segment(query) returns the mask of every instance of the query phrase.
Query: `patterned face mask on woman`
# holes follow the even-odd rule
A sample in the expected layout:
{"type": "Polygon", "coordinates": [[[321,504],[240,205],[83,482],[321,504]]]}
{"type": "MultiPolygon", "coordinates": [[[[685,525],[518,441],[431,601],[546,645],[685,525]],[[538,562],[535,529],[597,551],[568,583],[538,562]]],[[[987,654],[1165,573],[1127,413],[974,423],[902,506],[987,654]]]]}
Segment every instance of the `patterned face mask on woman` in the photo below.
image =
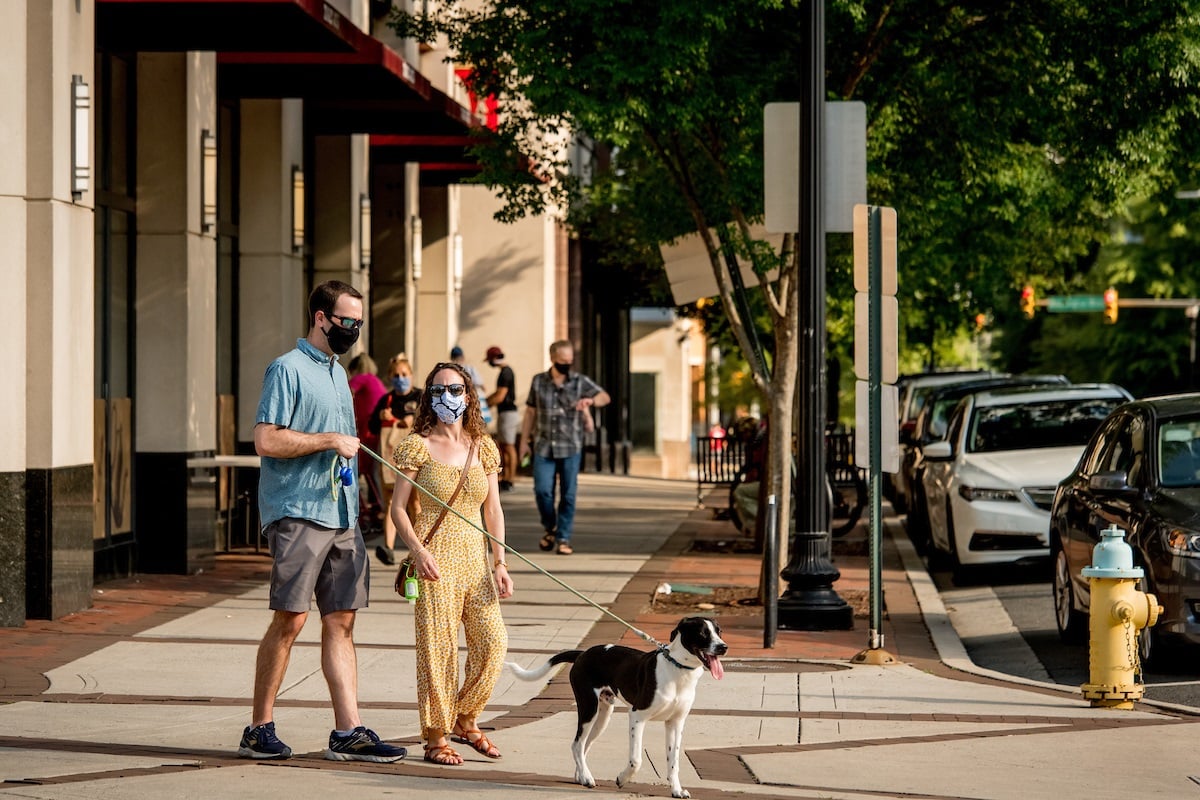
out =
{"type": "Polygon", "coordinates": [[[462,416],[467,406],[467,399],[465,395],[455,397],[448,392],[443,392],[439,397],[433,398],[432,409],[444,424],[452,424],[462,416]]]}

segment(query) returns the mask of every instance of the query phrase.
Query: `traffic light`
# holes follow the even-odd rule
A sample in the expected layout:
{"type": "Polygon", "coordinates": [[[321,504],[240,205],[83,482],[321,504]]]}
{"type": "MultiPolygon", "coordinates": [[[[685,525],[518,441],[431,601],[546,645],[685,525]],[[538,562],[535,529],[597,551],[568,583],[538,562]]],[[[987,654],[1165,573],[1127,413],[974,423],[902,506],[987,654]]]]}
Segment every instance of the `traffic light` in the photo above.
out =
{"type": "Polygon", "coordinates": [[[1110,287],[1103,293],[1105,307],[1104,312],[1104,317],[1106,324],[1115,324],[1118,318],[1119,302],[1119,296],[1117,290],[1110,287]]]}
{"type": "Polygon", "coordinates": [[[1021,309],[1026,317],[1032,319],[1035,314],[1035,296],[1033,287],[1030,285],[1025,285],[1021,292],[1021,309]]]}

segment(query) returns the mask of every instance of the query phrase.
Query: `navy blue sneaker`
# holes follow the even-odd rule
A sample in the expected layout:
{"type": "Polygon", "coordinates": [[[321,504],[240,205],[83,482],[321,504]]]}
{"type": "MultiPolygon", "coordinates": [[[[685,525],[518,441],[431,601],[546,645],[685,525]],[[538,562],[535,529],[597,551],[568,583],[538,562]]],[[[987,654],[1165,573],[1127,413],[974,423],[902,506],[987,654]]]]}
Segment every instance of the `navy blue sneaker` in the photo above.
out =
{"type": "Polygon", "coordinates": [[[238,751],[238,757],[257,759],[286,759],[291,757],[293,751],[276,737],[274,721],[251,728],[246,726],[238,751]]]}
{"type": "Polygon", "coordinates": [[[325,759],[340,761],[364,761],[382,763],[396,762],[404,758],[407,753],[406,748],[383,743],[375,732],[363,726],[359,726],[345,736],[339,736],[336,731],[331,731],[328,748],[325,754],[325,759]]]}

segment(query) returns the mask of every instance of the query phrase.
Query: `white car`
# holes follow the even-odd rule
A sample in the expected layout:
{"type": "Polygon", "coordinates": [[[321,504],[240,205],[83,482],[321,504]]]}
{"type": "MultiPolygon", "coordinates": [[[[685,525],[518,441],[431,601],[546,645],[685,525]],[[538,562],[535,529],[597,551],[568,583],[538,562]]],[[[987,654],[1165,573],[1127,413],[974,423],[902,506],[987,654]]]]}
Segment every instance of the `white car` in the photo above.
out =
{"type": "Polygon", "coordinates": [[[1093,432],[1114,408],[1132,398],[1126,390],[1113,384],[1082,384],[1057,387],[1021,387],[982,391],[965,397],[956,408],[949,423],[946,439],[924,446],[925,470],[923,478],[933,553],[944,555],[956,566],[1019,561],[1048,556],[1049,514],[1057,484],[1072,471],[1093,432]]]}
{"type": "MultiPolygon", "coordinates": [[[[911,433],[916,419],[932,391],[943,386],[972,381],[997,374],[983,370],[958,370],[952,371],[911,374],[902,376],[897,384],[898,400],[898,422],[900,431],[901,451],[908,449],[904,444],[907,434],[911,433]]],[[[883,492],[898,513],[906,513],[912,495],[903,470],[885,475],[883,492]]]]}

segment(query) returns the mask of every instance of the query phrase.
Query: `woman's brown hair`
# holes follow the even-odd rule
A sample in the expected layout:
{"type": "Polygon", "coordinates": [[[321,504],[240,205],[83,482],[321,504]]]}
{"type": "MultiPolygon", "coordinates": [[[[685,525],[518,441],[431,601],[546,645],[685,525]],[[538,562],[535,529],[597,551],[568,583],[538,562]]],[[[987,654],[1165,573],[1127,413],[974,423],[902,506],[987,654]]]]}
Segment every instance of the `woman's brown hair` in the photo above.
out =
{"type": "Polygon", "coordinates": [[[428,388],[433,384],[435,375],[442,370],[452,370],[458,374],[466,388],[465,395],[467,406],[462,418],[463,428],[472,439],[477,441],[488,435],[479,405],[477,392],[470,375],[463,366],[452,362],[443,362],[435,365],[426,378],[418,409],[413,424],[413,432],[427,437],[439,421],[432,407],[433,397],[428,388]]]}

